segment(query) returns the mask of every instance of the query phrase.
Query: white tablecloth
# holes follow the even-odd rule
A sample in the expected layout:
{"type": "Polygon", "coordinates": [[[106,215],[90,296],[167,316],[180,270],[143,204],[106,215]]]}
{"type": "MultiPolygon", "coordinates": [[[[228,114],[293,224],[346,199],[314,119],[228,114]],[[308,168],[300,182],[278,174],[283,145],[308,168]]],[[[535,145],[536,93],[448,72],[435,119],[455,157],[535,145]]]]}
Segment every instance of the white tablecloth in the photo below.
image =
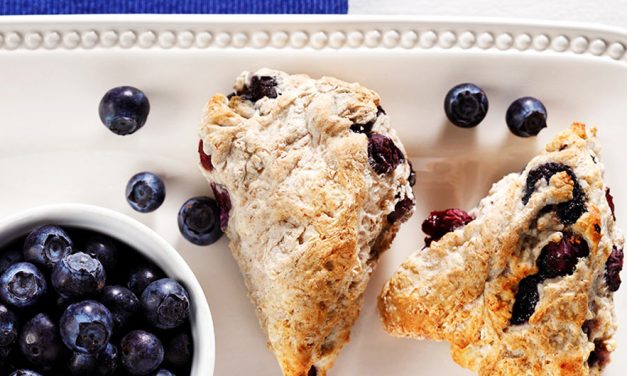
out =
{"type": "Polygon", "coordinates": [[[462,16],[523,18],[541,20],[574,21],[598,23],[610,26],[619,26],[627,29],[627,0],[529,0],[525,1],[505,0],[349,0],[349,14],[410,14],[436,16],[462,16]]]}

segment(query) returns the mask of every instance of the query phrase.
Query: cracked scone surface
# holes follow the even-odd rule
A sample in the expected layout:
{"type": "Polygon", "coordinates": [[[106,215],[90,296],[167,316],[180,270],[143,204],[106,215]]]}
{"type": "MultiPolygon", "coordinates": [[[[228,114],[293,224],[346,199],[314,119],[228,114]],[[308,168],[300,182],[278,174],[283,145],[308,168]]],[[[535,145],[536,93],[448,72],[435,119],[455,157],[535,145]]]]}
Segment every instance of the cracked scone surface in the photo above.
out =
{"type": "Polygon", "coordinates": [[[267,335],[269,348],[274,352],[285,376],[325,375],[340,350],[349,339],[350,328],[358,316],[367,282],[380,254],[388,248],[401,222],[413,213],[414,202],[409,180],[411,169],[403,147],[380,104],[376,93],[358,84],[345,82],[329,77],[318,79],[266,69],[252,73],[244,72],[236,81],[234,95],[214,95],[206,106],[200,131],[201,170],[211,184],[215,194],[230,202],[223,214],[223,226],[230,241],[230,248],[240,267],[261,326],[267,335]]]}
{"type": "Polygon", "coordinates": [[[470,213],[476,219],[411,255],[384,287],[379,299],[379,309],[386,331],[397,336],[450,341],[452,357],[457,363],[482,375],[598,375],[616,346],[612,338],[616,329],[614,313],[613,293],[620,281],[617,274],[622,264],[623,236],[615,226],[613,207],[608,202],[596,141],[596,130],[575,123],[546,146],[545,152],[533,159],[521,174],[509,174],[494,185],[487,196],[470,213]]]}

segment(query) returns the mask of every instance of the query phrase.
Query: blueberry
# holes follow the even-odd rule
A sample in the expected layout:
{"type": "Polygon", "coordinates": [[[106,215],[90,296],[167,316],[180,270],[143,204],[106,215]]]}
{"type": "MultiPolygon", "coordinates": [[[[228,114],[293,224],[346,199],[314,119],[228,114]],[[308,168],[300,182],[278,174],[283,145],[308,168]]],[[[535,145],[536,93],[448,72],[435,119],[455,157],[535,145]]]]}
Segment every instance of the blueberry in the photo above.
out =
{"type": "Polygon", "coordinates": [[[277,86],[276,80],[270,76],[257,76],[255,75],[251,77],[250,82],[244,89],[242,92],[238,93],[238,95],[245,99],[255,102],[264,97],[273,98],[277,97],[276,85],[277,86]]]}
{"type": "Polygon", "coordinates": [[[165,345],[165,362],[175,368],[181,368],[190,364],[192,359],[193,344],[191,336],[186,332],[179,332],[168,340],[165,345]]]}
{"type": "Polygon", "coordinates": [[[422,224],[422,231],[428,236],[425,240],[428,246],[432,241],[436,241],[448,233],[471,222],[474,218],[466,212],[460,209],[451,208],[441,211],[432,211],[422,224]]]}
{"type": "Polygon", "coordinates": [[[113,375],[117,368],[119,362],[118,357],[118,350],[116,346],[109,343],[104,347],[106,348],[96,355],[74,352],[71,357],[68,366],[70,373],[74,376],[106,376],[113,375]]]}
{"type": "Polygon", "coordinates": [[[615,208],[613,196],[611,194],[609,186],[607,189],[606,187],[605,195],[608,205],[609,206],[614,220],[616,220],[615,212],[615,208]]]}
{"type": "Polygon", "coordinates": [[[9,357],[12,355],[13,346],[9,345],[9,346],[0,347],[0,371],[2,370],[1,366],[2,367],[6,361],[10,359],[9,357]]]}
{"type": "Polygon", "coordinates": [[[9,267],[13,264],[23,261],[23,253],[21,249],[13,248],[0,254],[0,274],[2,273],[9,267]]]}
{"type": "Polygon", "coordinates": [[[377,134],[371,134],[368,138],[368,156],[369,164],[378,175],[386,174],[394,170],[398,165],[404,161],[404,156],[391,139],[383,135],[377,134]]]}
{"type": "Polygon", "coordinates": [[[469,128],[477,126],[485,117],[488,111],[489,104],[488,99],[484,91],[476,85],[469,83],[464,83],[456,86],[449,90],[444,101],[444,108],[447,118],[455,125],[464,128],[469,128]]]}
{"type": "Polygon", "coordinates": [[[31,307],[37,303],[45,294],[47,290],[47,285],[44,275],[39,271],[35,265],[25,262],[19,262],[9,267],[0,277],[0,299],[4,302],[18,308],[24,308],[31,307]]]}
{"type": "Polygon", "coordinates": [[[96,374],[97,364],[97,360],[95,355],[87,354],[85,353],[73,352],[71,356],[68,364],[68,368],[72,376],[90,376],[96,374]]]}
{"type": "Polygon", "coordinates": [[[204,151],[203,140],[201,139],[198,144],[198,151],[201,165],[204,169],[209,171],[213,170],[213,164],[212,166],[211,156],[205,153],[204,151]]]}
{"type": "Polygon", "coordinates": [[[510,321],[512,325],[518,325],[526,323],[532,315],[535,310],[536,305],[539,299],[539,295],[537,286],[541,282],[541,278],[537,275],[532,275],[522,279],[519,283],[518,290],[515,297],[515,301],[512,310],[512,315],[510,321]]]}
{"type": "Polygon", "coordinates": [[[24,244],[24,260],[32,263],[50,269],[61,259],[72,252],[72,241],[66,232],[58,226],[50,225],[44,225],[32,231],[27,237],[24,244]]]}
{"type": "Polygon", "coordinates": [[[372,132],[372,129],[378,117],[383,114],[386,114],[385,110],[380,106],[377,106],[377,108],[376,117],[370,121],[366,123],[355,123],[350,126],[350,130],[355,133],[360,133],[368,135],[372,132]]]}
{"type": "Polygon", "coordinates": [[[25,323],[20,334],[19,341],[19,346],[22,353],[31,365],[43,370],[51,369],[62,355],[64,350],[59,338],[57,325],[45,313],[40,313],[25,323]]]}
{"type": "Polygon", "coordinates": [[[140,129],[145,123],[150,109],[150,105],[147,96],[140,90],[130,86],[120,86],[109,90],[102,98],[99,105],[99,115],[101,120],[106,127],[114,133],[118,135],[128,135],[133,133],[140,129]]]}
{"type": "Polygon", "coordinates": [[[106,286],[102,292],[101,301],[111,312],[116,328],[121,328],[125,327],[139,310],[140,306],[139,300],[135,294],[127,288],[120,286],[106,286]]]}
{"type": "Polygon", "coordinates": [[[105,376],[112,375],[116,370],[118,366],[119,361],[119,357],[118,348],[110,343],[108,343],[104,350],[103,350],[97,355],[98,365],[98,370],[101,375],[105,376]]]}
{"type": "Polygon", "coordinates": [[[88,300],[70,305],[63,314],[60,321],[60,331],[62,340],[69,349],[83,353],[95,354],[104,349],[112,333],[113,327],[113,319],[111,313],[105,306],[98,302],[91,300],[88,300]]]}
{"type": "Polygon", "coordinates": [[[170,278],[163,278],[148,285],[142,294],[141,299],[141,303],[142,311],[147,320],[154,326],[160,329],[172,329],[182,324],[188,318],[190,301],[188,291],[176,281],[170,278]]]}
{"type": "Polygon", "coordinates": [[[141,330],[136,330],[127,334],[121,341],[121,359],[122,363],[131,374],[136,375],[147,375],[157,369],[162,363],[164,356],[164,350],[160,340],[154,335],[148,332],[141,330]]]}
{"type": "Polygon", "coordinates": [[[8,375],[11,376],[43,376],[39,373],[28,369],[19,369],[8,375]]]}
{"type": "Polygon", "coordinates": [[[547,119],[547,112],[545,107],[538,99],[531,97],[525,97],[515,100],[509,107],[506,114],[506,123],[512,133],[520,137],[525,137],[536,136],[542,129],[547,127],[546,121],[547,119]]]}
{"type": "Polygon", "coordinates": [[[524,194],[522,198],[523,204],[527,204],[536,188],[536,184],[541,180],[548,182],[555,173],[566,172],[574,183],[573,187],[571,200],[547,207],[546,209],[550,211],[555,210],[558,217],[562,223],[567,225],[575,223],[587,210],[585,200],[585,194],[575,174],[570,167],[559,163],[550,162],[539,166],[529,171],[526,181],[524,194]]]}
{"type": "Polygon", "coordinates": [[[189,241],[197,245],[208,245],[214,243],[221,237],[223,232],[220,227],[220,210],[216,201],[208,197],[200,196],[187,200],[181,207],[178,214],[178,224],[181,234],[189,241]]]}
{"type": "Polygon", "coordinates": [[[16,339],[18,335],[18,319],[16,315],[10,310],[5,306],[0,304],[0,347],[5,347],[11,345],[16,339]]]}
{"type": "Polygon", "coordinates": [[[211,183],[210,185],[219,209],[220,229],[225,232],[228,224],[230,211],[232,207],[229,193],[225,187],[219,184],[211,183]]]}
{"type": "Polygon", "coordinates": [[[106,278],[104,269],[100,261],[82,252],[78,252],[67,256],[60,261],[54,268],[51,277],[51,282],[57,293],[63,297],[76,299],[94,296],[101,292],[105,285],[106,278]]]}
{"type": "Polygon", "coordinates": [[[117,246],[113,240],[102,235],[97,234],[90,237],[86,242],[83,252],[100,261],[106,272],[112,273],[117,264],[118,252],[117,246]]]}
{"type": "Polygon", "coordinates": [[[586,241],[580,237],[571,233],[564,233],[561,240],[557,242],[550,242],[544,246],[536,262],[542,278],[552,278],[572,274],[580,257],[587,257],[589,253],[589,249],[586,241]]]}
{"type": "Polygon", "coordinates": [[[176,376],[175,374],[170,371],[166,369],[160,368],[162,369],[157,370],[153,375],[154,376],[176,376]]]}
{"type": "Polygon", "coordinates": [[[414,207],[414,201],[409,198],[405,198],[405,199],[398,201],[395,205],[394,211],[388,214],[387,219],[389,223],[394,223],[400,220],[406,219],[408,215],[414,207]]]}
{"type": "Polygon", "coordinates": [[[620,275],[623,265],[623,261],[624,257],[623,250],[615,246],[614,246],[609,257],[606,262],[605,267],[605,279],[609,290],[613,292],[617,291],[619,289],[621,282],[620,275]]]}
{"type": "Polygon", "coordinates": [[[416,176],[415,171],[411,162],[411,161],[408,160],[408,163],[410,168],[410,172],[408,178],[408,182],[412,188],[413,187],[414,187],[416,183],[416,176]]]}
{"type": "Polygon", "coordinates": [[[127,283],[127,287],[138,297],[140,297],[145,288],[151,283],[161,278],[162,278],[162,272],[152,264],[145,264],[134,267],[131,271],[127,283]]]}
{"type": "Polygon", "coordinates": [[[589,367],[598,366],[598,368],[603,368],[609,362],[610,358],[610,353],[604,343],[601,339],[594,340],[594,350],[591,352],[587,361],[589,367]]]}
{"type": "Polygon", "coordinates": [[[159,176],[149,172],[140,172],[132,177],[129,181],[126,187],[126,194],[127,200],[131,207],[138,212],[147,213],[156,210],[164,201],[166,192],[165,191],[165,186],[159,176]]]}

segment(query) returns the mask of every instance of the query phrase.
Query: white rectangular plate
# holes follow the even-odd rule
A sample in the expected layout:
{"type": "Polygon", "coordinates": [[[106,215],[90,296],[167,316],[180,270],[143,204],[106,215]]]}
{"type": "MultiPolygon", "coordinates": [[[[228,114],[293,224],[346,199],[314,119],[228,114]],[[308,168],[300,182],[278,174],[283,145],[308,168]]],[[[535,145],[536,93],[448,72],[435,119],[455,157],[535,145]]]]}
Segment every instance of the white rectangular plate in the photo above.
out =
{"type": "MultiPolygon", "coordinates": [[[[181,238],[176,224],[178,207],[190,196],[210,194],[196,167],[197,125],[204,102],[214,92],[229,93],[234,78],[241,70],[254,70],[264,66],[316,76],[331,75],[349,81],[357,81],[379,92],[386,110],[405,145],[417,171],[417,213],[404,226],[370,282],[361,316],[354,328],[351,341],[339,357],[331,375],[469,375],[450,359],[446,343],[397,339],[385,334],[376,314],[376,296],[387,279],[407,255],[423,245],[420,222],[430,210],[452,207],[471,208],[485,194],[492,183],[508,172],[519,170],[552,136],[575,120],[598,125],[609,185],[615,194],[619,223],[627,216],[627,181],[624,177],[627,145],[626,107],[627,103],[627,34],[614,30],[578,26],[434,19],[330,17],[111,16],[107,17],[5,18],[0,20],[0,216],[45,203],[80,202],[110,207],[136,218],[156,230],[180,251],[201,281],[212,310],[216,336],[216,375],[280,375],[280,369],[266,346],[235,263],[228,252],[226,238],[209,247],[195,247],[181,238]],[[152,107],[147,125],[133,136],[117,137],[100,124],[96,107],[105,90],[123,83],[139,87],[148,94],[152,107]],[[441,106],[447,89],[460,82],[475,82],[487,91],[491,108],[485,121],[474,130],[460,130],[447,123],[441,106]],[[549,126],[538,138],[522,139],[510,135],[503,120],[508,103],[526,94],[540,98],[549,110],[549,126]],[[122,193],[129,177],[144,169],[164,176],[168,192],[164,205],[152,215],[132,212],[122,193]]],[[[620,328],[617,337],[618,347],[606,374],[621,375],[627,367],[627,293],[625,287],[615,295],[620,328]]]]}

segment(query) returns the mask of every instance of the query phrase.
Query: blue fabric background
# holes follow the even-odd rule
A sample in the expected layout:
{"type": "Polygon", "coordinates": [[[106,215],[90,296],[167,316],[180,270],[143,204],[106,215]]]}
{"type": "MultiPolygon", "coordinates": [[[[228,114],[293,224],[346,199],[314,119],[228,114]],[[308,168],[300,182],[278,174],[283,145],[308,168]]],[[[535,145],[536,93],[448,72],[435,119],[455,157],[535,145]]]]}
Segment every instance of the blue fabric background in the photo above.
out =
{"type": "Polygon", "coordinates": [[[348,12],[348,0],[0,0],[0,15],[54,14],[92,14],[115,13],[162,13],[187,14],[195,13],[202,14],[236,14],[240,13],[259,14],[343,14],[348,12]]]}

